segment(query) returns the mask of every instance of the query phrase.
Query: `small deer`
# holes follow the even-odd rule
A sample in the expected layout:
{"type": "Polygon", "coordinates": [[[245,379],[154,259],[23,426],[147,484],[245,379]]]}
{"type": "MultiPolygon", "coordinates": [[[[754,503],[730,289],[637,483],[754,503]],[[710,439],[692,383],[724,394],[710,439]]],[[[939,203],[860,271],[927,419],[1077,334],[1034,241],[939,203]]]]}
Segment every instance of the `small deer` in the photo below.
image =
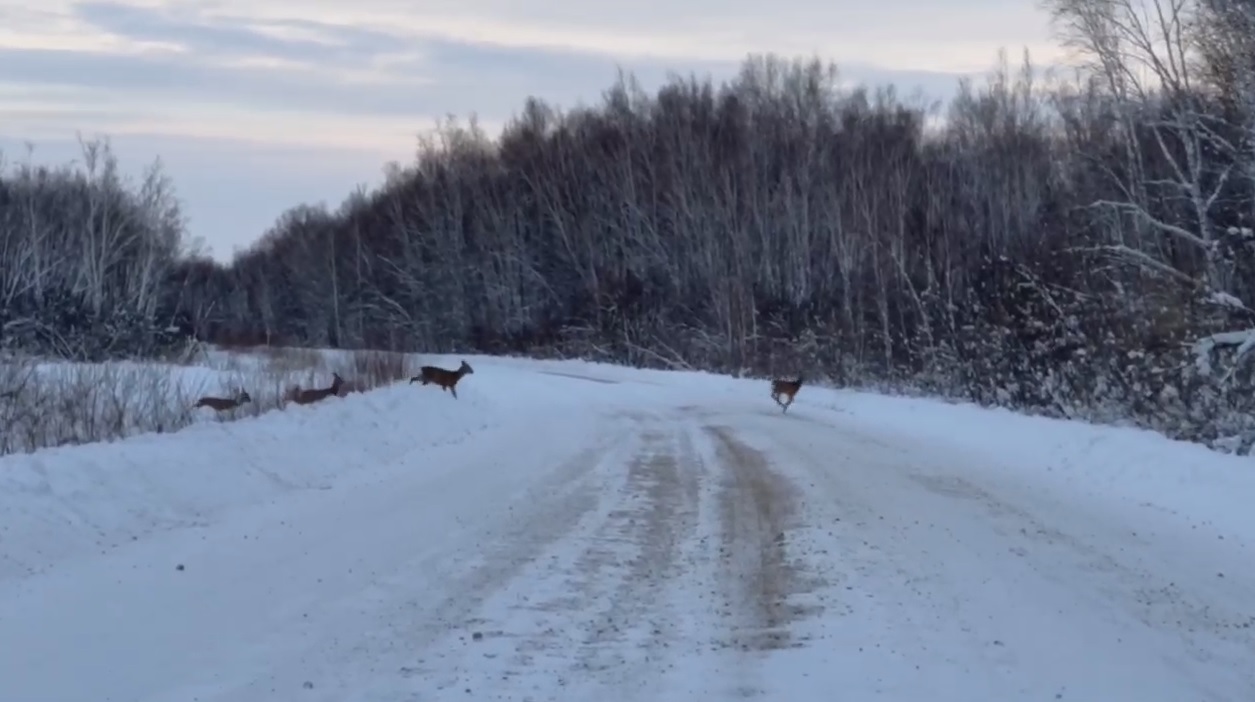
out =
{"type": "Polygon", "coordinates": [[[793,402],[796,395],[800,389],[803,383],[803,378],[800,373],[795,380],[789,380],[777,379],[772,381],[771,388],[771,396],[782,408],[782,413],[787,413],[788,408],[793,402]],[[781,397],[787,398],[787,401],[782,401],[781,397]]]}
{"type": "Polygon", "coordinates": [[[221,412],[233,409],[245,403],[253,401],[251,397],[246,391],[242,391],[233,398],[224,398],[209,396],[202,397],[195,403],[194,408],[209,407],[217,412],[221,412]]]}
{"type": "Polygon", "coordinates": [[[411,384],[419,380],[425,386],[433,382],[440,386],[444,390],[451,392],[453,397],[457,399],[456,385],[463,376],[474,373],[472,367],[463,360],[456,372],[433,366],[423,366],[420,370],[420,374],[409,379],[411,384]]]}
{"type": "Polygon", "coordinates": [[[337,373],[333,373],[333,380],[331,385],[327,388],[303,390],[298,387],[295,388],[291,396],[291,400],[298,404],[305,405],[314,403],[323,400],[332,395],[338,395],[344,381],[337,373]]]}

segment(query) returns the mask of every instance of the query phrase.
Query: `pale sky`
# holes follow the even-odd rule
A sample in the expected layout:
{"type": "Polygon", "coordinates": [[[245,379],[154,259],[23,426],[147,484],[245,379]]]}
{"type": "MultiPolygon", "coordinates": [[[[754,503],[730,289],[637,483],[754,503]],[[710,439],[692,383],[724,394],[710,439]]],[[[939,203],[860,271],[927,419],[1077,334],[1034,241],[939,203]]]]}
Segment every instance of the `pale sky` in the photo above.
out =
{"type": "Polygon", "coordinates": [[[1025,47],[1042,65],[1060,56],[1036,0],[619,0],[512,0],[122,0],[118,2],[0,0],[0,149],[8,161],[25,158],[24,141],[35,143],[35,161],[61,163],[77,157],[76,133],[109,135],[125,170],[136,173],[160,155],[184,203],[191,235],[202,237],[220,260],[255,240],[286,209],[301,202],[339,204],[357,184],[377,185],[387,161],[412,162],[416,136],[450,113],[464,120],[472,112],[493,136],[530,94],[562,107],[598,101],[620,66],[634,72],[651,93],[670,71],[730,78],[748,52],[835,60],[845,79],[947,96],[961,73],[982,74],[993,66],[1000,47],[1016,62],[1025,47]]]}

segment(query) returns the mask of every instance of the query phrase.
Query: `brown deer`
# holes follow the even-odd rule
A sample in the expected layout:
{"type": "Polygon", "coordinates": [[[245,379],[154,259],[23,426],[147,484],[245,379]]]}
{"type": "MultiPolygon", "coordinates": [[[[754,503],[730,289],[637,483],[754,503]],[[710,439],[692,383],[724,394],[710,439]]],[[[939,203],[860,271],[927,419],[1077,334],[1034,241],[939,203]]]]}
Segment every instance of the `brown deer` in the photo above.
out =
{"type": "Polygon", "coordinates": [[[311,404],[323,400],[332,395],[338,395],[344,381],[337,373],[333,373],[333,382],[328,388],[302,390],[299,386],[293,389],[291,396],[291,400],[297,404],[304,405],[311,404]]]}
{"type": "Polygon", "coordinates": [[[195,403],[194,408],[209,407],[217,412],[221,412],[233,409],[245,403],[253,401],[251,397],[246,391],[241,391],[238,395],[233,398],[224,398],[209,396],[202,397],[195,403]]]}
{"type": "Polygon", "coordinates": [[[420,370],[420,374],[409,379],[411,384],[419,380],[425,386],[434,382],[444,390],[450,391],[457,400],[456,385],[463,376],[474,373],[472,367],[463,360],[456,372],[433,366],[423,366],[420,370]]]}
{"type": "Polygon", "coordinates": [[[800,389],[803,383],[803,378],[800,373],[795,380],[789,380],[777,379],[772,381],[771,388],[771,396],[782,408],[783,413],[787,413],[787,409],[793,402],[796,395],[800,389]],[[782,401],[781,397],[787,398],[787,401],[782,401]]]}

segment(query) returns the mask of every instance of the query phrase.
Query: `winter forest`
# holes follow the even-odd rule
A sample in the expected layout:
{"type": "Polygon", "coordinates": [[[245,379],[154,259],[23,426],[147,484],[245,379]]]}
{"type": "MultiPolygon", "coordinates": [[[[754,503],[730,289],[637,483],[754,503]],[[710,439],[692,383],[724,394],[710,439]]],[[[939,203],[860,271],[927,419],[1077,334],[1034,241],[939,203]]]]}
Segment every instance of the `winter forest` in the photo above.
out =
{"type": "Polygon", "coordinates": [[[1255,343],[1255,190],[1255,3],[1250,0],[1049,0],[1059,36],[1086,65],[1075,73],[1044,76],[1030,64],[1001,60],[985,83],[964,84],[950,105],[917,105],[884,87],[843,88],[838,68],[817,61],[751,56],[727,83],[679,76],[649,95],[627,74],[608,87],[596,107],[565,110],[532,97],[497,139],[471,125],[445,124],[375,191],[351,193],[338,209],[297,205],[227,266],[191,253],[173,183],[156,167],[137,184],[123,178],[107,145],[88,142],[83,167],[48,168],[8,159],[0,181],[0,338],[6,349],[89,361],[168,354],[192,336],[204,342],[579,357],[645,366],[704,369],[741,375],[796,375],[845,386],[919,392],[1057,416],[1128,422],[1231,451],[1247,452],[1255,438],[1253,374],[1240,360],[1255,343]]]}

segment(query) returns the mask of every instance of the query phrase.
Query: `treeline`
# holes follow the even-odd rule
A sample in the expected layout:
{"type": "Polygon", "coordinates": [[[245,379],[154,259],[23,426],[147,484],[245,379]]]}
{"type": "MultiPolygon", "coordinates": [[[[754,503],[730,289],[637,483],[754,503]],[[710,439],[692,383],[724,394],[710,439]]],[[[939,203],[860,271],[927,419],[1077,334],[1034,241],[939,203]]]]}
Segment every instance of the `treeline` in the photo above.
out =
{"type": "MultiPolygon", "coordinates": [[[[852,385],[911,389],[1062,416],[1132,422],[1226,449],[1247,450],[1254,435],[1251,374],[1237,361],[1253,347],[1255,280],[1255,18],[1242,0],[1164,0],[1189,11],[1160,13],[1160,27],[1144,23],[1143,0],[1052,0],[1062,34],[1093,63],[1078,77],[1043,82],[1027,64],[1015,71],[1003,61],[985,85],[964,84],[954,102],[937,111],[901,100],[889,89],[841,90],[835,68],[817,62],[751,57],[731,82],[676,78],[651,95],[624,76],[606,91],[600,106],[563,112],[532,98],[496,141],[471,126],[446,125],[377,190],[352,194],[338,210],[297,206],[227,267],[202,259],[180,259],[168,273],[165,297],[141,310],[185,318],[202,338],[219,342],[573,355],[634,364],[760,374],[806,374],[852,385]]],[[[76,276],[70,290],[93,289],[76,276]]]]}
{"type": "Polygon", "coordinates": [[[185,225],[171,182],[155,162],[137,184],[120,175],[117,159],[105,141],[82,142],[82,160],[76,167],[52,168],[34,165],[29,158],[19,164],[0,159],[0,349],[89,361],[125,356],[153,356],[178,347],[191,330],[189,317],[179,311],[178,293],[184,279],[185,225]]]}

